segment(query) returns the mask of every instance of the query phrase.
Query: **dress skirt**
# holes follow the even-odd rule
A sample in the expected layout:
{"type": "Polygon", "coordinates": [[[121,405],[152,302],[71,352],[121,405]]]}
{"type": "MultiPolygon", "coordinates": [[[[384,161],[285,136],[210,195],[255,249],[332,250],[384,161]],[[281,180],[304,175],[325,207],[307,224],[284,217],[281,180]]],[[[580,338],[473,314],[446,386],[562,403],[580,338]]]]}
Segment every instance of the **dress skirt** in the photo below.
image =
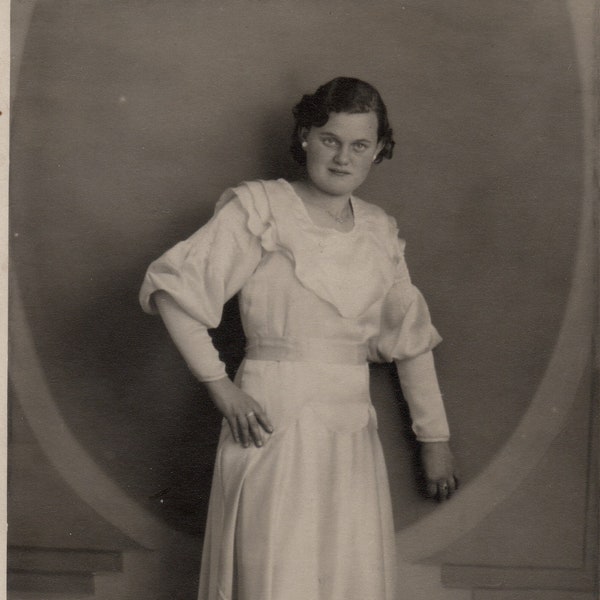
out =
{"type": "Polygon", "coordinates": [[[392,600],[394,596],[395,557],[394,534],[388,479],[378,434],[376,416],[370,400],[368,366],[294,361],[244,360],[236,382],[264,407],[274,426],[274,432],[262,448],[240,446],[233,441],[228,424],[224,422],[218,448],[210,500],[198,600],[392,600]]]}

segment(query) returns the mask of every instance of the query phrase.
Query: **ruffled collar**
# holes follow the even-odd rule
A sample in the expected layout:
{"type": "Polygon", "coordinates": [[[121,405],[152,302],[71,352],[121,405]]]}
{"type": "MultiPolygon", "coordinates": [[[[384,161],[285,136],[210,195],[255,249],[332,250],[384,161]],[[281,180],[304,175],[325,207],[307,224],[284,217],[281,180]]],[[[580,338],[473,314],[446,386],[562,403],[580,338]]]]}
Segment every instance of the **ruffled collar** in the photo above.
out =
{"type": "Polygon", "coordinates": [[[354,211],[354,228],[349,232],[318,226],[311,219],[302,201],[289,182],[283,179],[277,180],[245,182],[232,190],[228,198],[237,197],[248,214],[248,229],[260,238],[262,247],[267,251],[281,251],[288,255],[294,266],[295,275],[303,286],[334,306],[342,317],[357,318],[369,309],[374,303],[383,298],[393,283],[395,270],[390,248],[389,220],[384,211],[353,196],[351,199],[354,211]]]}

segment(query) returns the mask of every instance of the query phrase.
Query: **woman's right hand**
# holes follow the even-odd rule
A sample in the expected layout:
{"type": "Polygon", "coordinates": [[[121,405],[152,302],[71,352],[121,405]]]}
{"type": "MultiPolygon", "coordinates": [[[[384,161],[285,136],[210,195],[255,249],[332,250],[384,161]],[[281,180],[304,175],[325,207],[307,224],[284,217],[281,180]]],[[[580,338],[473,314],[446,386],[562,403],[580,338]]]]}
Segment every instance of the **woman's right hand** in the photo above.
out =
{"type": "Polygon", "coordinates": [[[263,431],[269,434],[273,433],[274,429],[266,413],[256,401],[233,383],[227,376],[215,381],[205,382],[214,403],[228,422],[235,442],[247,448],[252,442],[257,447],[261,447],[265,442],[263,431]]]}

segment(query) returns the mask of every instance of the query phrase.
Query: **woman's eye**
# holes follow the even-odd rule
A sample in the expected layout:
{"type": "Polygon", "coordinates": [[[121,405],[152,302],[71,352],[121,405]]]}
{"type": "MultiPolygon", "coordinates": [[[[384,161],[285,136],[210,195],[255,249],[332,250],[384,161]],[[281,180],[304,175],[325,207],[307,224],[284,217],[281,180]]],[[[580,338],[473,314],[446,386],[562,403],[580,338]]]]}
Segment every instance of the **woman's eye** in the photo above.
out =
{"type": "Polygon", "coordinates": [[[335,139],[336,138],[332,138],[326,137],[327,138],[322,138],[323,143],[327,146],[332,147],[336,146],[337,142],[335,139]]]}
{"type": "Polygon", "coordinates": [[[365,143],[360,142],[356,142],[354,145],[354,149],[358,152],[362,152],[366,150],[367,146],[365,143]]]}

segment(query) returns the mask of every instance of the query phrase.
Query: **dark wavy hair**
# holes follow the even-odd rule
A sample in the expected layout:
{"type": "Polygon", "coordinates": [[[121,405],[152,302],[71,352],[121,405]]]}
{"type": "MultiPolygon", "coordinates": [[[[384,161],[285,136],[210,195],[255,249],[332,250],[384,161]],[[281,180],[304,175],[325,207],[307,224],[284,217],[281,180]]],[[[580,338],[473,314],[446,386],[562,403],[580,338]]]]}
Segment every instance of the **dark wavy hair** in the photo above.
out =
{"type": "Polygon", "coordinates": [[[346,77],[338,77],[319,87],[315,93],[304,95],[301,100],[293,109],[295,123],[290,150],[296,162],[302,165],[306,165],[306,155],[301,145],[300,132],[303,128],[320,127],[326,124],[331,112],[361,113],[374,112],[378,120],[378,142],[383,142],[383,148],[378,154],[374,162],[379,163],[385,158],[390,159],[393,154],[394,141],[393,132],[389,124],[386,107],[379,93],[373,86],[359,79],[346,77]]]}

